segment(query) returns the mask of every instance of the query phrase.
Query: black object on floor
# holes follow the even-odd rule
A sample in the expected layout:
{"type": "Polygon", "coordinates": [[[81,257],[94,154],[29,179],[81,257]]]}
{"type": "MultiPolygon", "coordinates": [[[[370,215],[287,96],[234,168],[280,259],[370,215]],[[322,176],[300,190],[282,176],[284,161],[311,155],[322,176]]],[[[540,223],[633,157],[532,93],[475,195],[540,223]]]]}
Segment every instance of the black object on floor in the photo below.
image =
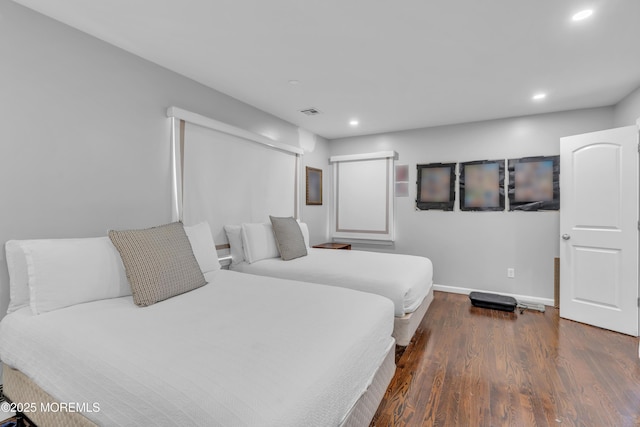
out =
{"type": "Polygon", "coordinates": [[[503,311],[514,312],[517,305],[516,299],[512,297],[495,294],[479,292],[473,292],[469,293],[469,297],[473,306],[484,308],[494,309],[503,311]]]}

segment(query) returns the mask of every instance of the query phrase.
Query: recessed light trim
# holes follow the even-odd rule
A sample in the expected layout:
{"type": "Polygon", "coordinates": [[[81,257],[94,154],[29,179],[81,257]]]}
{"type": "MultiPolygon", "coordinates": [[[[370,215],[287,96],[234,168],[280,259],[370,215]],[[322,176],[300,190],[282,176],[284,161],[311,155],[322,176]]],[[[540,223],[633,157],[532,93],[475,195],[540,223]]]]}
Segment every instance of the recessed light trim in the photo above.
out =
{"type": "Polygon", "coordinates": [[[571,17],[572,21],[581,21],[588,18],[593,15],[593,10],[589,9],[587,9],[578,12],[571,17]]]}
{"type": "Polygon", "coordinates": [[[533,101],[534,100],[537,101],[545,99],[547,96],[547,94],[545,93],[537,93],[532,96],[533,101]]]}
{"type": "Polygon", "coordinates": [[[349,125],[354,127],[359,125],[359,121],[357,119],[353,119],[349,121],[349,125]]]}
{"type": "Polygon", "coordinates": [[[287,82],[291,85],[299,85],[301,81],[293,79],[291,80],[290,80],[287,82]]]}

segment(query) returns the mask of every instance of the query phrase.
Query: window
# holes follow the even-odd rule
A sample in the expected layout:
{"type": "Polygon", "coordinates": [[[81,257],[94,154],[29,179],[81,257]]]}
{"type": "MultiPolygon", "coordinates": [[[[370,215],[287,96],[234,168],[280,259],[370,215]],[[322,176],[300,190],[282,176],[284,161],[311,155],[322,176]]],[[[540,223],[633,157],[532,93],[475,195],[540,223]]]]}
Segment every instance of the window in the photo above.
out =
{"type": "Polygon", "coordinates": [[[394,160],[397,154],[392,151],[356,155],[334,156],[329,159],[333,166],[333,178],[332,237],[336,238],[393,241],[395,224],[394,219],[394,160]]]}

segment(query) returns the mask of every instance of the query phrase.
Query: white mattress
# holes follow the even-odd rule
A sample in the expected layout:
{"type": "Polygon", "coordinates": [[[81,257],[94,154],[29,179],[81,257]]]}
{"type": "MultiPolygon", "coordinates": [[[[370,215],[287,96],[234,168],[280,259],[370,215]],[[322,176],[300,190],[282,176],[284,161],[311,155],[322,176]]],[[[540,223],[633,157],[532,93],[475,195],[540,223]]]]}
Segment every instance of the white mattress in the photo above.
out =
{"type": "Polygon", "coordinates": [[[7,364],[21,371],[60,402],[99,403],[100,412],[83,412],[86,417],[101,425],[133,426],[137,425],[276,426],[337,426],[369,384],[387,352],[392,347],[393,307],[389,300],[374,295],[329,287],[240,274],[223,270],[207,275],[208,285],[146,308],[136,307],[129,297],[92,302],[34,316],[25,308],[6,316],[0,323],[0,357],[7,364]]]}
{"type": "Polygon", "coordinates": [[[395,307],[395,315],[400,317],[417,309],[431,289],[433,276],[433,267],[429,258],[408,255],[342,250],[336,250],[309,248],[307,256],[284,262],[281,258],[264,259],[251,264],[244,262],[231,266],[233,270],[252,274],[282,278],[348,288],[381,295],[391,299],[395,307]]]}

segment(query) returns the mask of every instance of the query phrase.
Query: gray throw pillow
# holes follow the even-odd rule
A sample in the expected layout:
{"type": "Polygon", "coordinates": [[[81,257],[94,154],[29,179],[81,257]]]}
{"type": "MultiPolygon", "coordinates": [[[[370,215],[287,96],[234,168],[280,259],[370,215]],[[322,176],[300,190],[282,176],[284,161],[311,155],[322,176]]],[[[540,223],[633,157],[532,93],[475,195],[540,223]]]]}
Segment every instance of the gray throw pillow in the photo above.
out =
{"type": "Polygon", "coordinates": [[[109,231],[109,237],[121,256],[132,291],[134,301],[137,306],[148,306],[158,302],[203,286],[206,282],[181,222],[176,222],[169,224],[142,230],[109,231]]]}
{"type": "Polygon", "coordinates": [[[286,261],[302,257],[307,255],[307,250],[303,235],[298,222],[292,217],[276,217],[270,216],[271,221],[276,241],[282,260],[286,261]]]}

